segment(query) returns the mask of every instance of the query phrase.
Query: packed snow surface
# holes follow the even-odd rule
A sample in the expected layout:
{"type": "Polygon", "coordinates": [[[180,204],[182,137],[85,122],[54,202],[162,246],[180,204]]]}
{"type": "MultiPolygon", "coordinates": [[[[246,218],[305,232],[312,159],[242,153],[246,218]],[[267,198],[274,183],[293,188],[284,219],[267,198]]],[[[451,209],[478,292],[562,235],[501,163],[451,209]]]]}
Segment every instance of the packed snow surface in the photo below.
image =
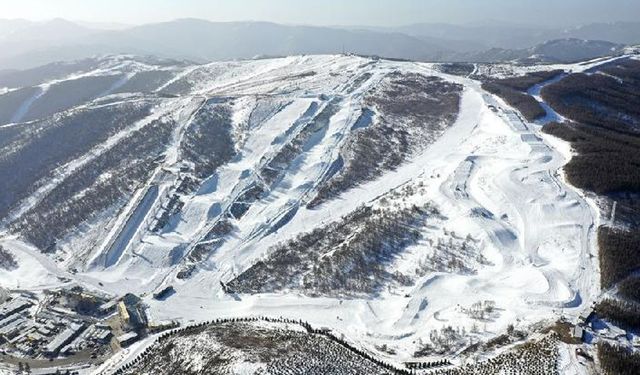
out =
{"type": "MultiPolygon", "coordinates": [[[[184,323],[224,317],[259,315],[303,319],[317,326],[327,327],[367,349],[384,344],[397,350],[392,361],[410,360],[423,343],[427,343],[431,332],[450,326],[464,330],[473,341],[485,340],[504,332],[511,323],[521,330],[541,321],[555,321],[560,315],[577,316],[598,294],[593,254],[597,214],[579,192],[565,184],[559,170],[571,157],[564,144],[541,134],[539,124],[528,124],[503,101],[483,91],[476,80],[442,74],[431,64],[374,60],[352,56],[299,56],[278,59],[220,63],[186,68],[156,91],[172,88],[179,82],[188,82],[191,89],[153,116],[179,110],[179,126],[188,126],[203,99],[233,98],[231,117],[237,154],[218,169],[194,193],[181,197],[184,205],[162,231],[150,231],[149,219],[163,203],[159,199],[172,193],[176,181],[158,172],[116,219],[114,229],[92,255],[87,267],[72,276],[50,259],[14,238],[4,239],[2,245],[15,253],[22,267],[12,272],[0,271],[0,282],[10,287],[27,288],[52,285],[63,276],[90,287],[119,295],[130,291],[144,296],[153,320],[178,319],[184,323]],[[363,205],[380,205],[381,196],[417,205],[432,204],[442,217],[423,231],[423,240],[409,247],[388,266],[413,278],[411,286],[392,285],[371,297],[308,296],[295,291],[250,295],[225,294],[221,286],[267,255],[272,246],[340,219],[363,205]],[[441,137],[396,168],[312,209],[305,207],[339,155],[340,148],[362,115],[364,97],[392,72],[413,73],[436,77],[464,86],[457,118],[441,137]],[[324,129],[314,135],[277,183],[233,222],[235,229],[218,248],[201,261],[190,278],[177,278],[195,244],[201,241],[239,196],[260,178],[258,172],[305,120],[333,100],[339,107],[324,129]],[[428,238],[445,241],[471,237],[477,246],[483,261],[472,261],[472,272],[443,269],[419,274],[414,270],[426,255],[438,256],[428,238]],[[247,131],[257,101],[269,97],[284,103],[247,131]],[[476,302],[494,304],[490,318],[478,319],[468,312],[476,302]],[[151,293],[171,284],[177,292],[162,302],[152,298],[151,293]],[[398,198],[388,194],[405,186],[421,186],[417,193],[398,198]]],[[[179,129],[174,144],[166,151],[165,171],[180,168],[179,129]]],[[[68,170],[96,155],[90,155],[69,165],[68,170]]],[[[550,108],[546,121],[560,119],[550,108]]],[[[540,86],[530,92],[539,100],[540,86]]],[[[567,69],[587,69],[579,64],[567,69]]],[[[112,142],[125,135],[115,134],[112,142]]]]}

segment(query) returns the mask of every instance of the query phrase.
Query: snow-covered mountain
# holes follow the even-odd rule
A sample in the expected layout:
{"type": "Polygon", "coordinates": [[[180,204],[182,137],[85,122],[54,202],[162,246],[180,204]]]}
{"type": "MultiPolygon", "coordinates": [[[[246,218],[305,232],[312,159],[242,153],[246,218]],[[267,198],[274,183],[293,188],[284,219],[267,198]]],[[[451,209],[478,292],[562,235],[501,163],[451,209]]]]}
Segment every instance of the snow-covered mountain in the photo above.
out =
{"type": "MultiPolygon", "coordinates": [[[[254,374],[281,366],[280,351],[269,345],[268,357],[250,347],[258,342],[294,337],[298,346],[329,347],[329,353],[314,352],[313,362],[338,358],[333,365],[346,373],[358,373],[344,364],[367,358],[357,365],[383,374],[413,362],[462,365],[496,355],[507,363],[520,363],[516,358],[538,358],[525,369],[546,371],[562,361],[579,367],[571,348],[544,334],[560,319],[574,323],[600,296],[596,236],[602,217],[592,198],[567,183],[561,169],[573,155],[569,144],[541,131],[543,125],[572,118],[570,112],[556,113],[541,96],[543,89],[569,74],[631,80],[635,53],[628,49],[624,55],[572,64],[539,65],[485,64],[458,66],[368,58],[352,55],[308,55],[202,64],[158,58],[119,55],[53,64],[27,71],[0,73],[0,212],[1,285],[48,302],[49,290],[76,287],[118,299],[128,293],[139,295],[151,322],[175,322],[184,325],[224,318],[274,317],[324,337],[300,338],[300,328],[288,326],[283,333],[270,323],[223,321],[250,337],[240,346],[229,342],[218,326],[205,330],[191,329],[147,349],[157,338],[150,322],[148,336],[131,348],[117,353],[96,371],[108,374],[149,349],[177,356],[192,350],[200,364],[212,349],[190,347],[212,341],[235,368],[254,374]],[[524,120],[514,91],[540,106],[543,116],[524,120]],[[540,341],[540,357],[524,348],[511,352],[514,343],[540,341]],[[631,64],[598,71],[620,60],[631,64]],[[549,341],[562,349],[547,351],[549,341]],[[484,82],[499,88],[489,92],[484,82]]],[[[165,365],[154,360],[144,370],[153,373],[165,365]]]]}
{"type": "Polygon", "coordinates": [[[550,27],[493,21],[475,25],[455,25],[439,23],[430,23],[416,24],[384,29],[376,28],[382,30],[399,32],[419,38],[432,38],[440,40],[455,42],[463,42],[467,45],[485,46],[481,49],[497,48],[504,49],[518,49],[529,48],[549,40],[566,39],[603,40],[618,44],[636,44],[640,39],[640,23],[634,22],[595,23],[572,27],[550,27]]]}
{"type": "Polygon", "coordinates": [[[617,44],[605,41],[593,40],[587,40],[571,38],[569,39],[562,39],[550,40],[525,49],[510,49],[494,48],[480,52],[460,54],[459,61],[491,62],[503,62],[510,61],[529,64],[536,63],[564,63],[577,62],[618,54],[623,52],[625,46],[621,44],[617,44]]]}
{"type": "Polygon", "coordinates": [[[6,51],[0,58],[0,68],[18,68],[33,67],[55,61],[81,59],[97,54],[132,53],[140,55],[150,55],[193,60],[201,63],[216,60],[247,59],[259,56],[274,57],[301,54],[330,54],[348,52],[366,55],[375,55],[418,60],[439,60],[452,51],[442,43],[432,42],[395,32],[379,32],[367,30],[350,30],[339,28],[284,25],[266,22],[213,22],[197,19],[180,19],[174,21],[142,25],[118,30],[94,30],[61,20],[32,25],[0,38],[0,47],[6,51]]]}
{"type": "Polygon", "coordinates": [[[305,320],[394,363],[451,356],[470,346],[506,334],[505,343],[515,342],[561,316],[574,320],[598,297],[597,264],[592,256],[599,211],[557,172],[571,156],[568,145],[541,133],[539,125],[558,116],[552,113],[539,123],[527,123],[513,107],[483,89],[476,78],[520,75],[535,70],[586,71],[605,61],[553,66],[475,65],[471,77],[447,74],[441,65],[337,55],[302,56],[196,65],[187,62],[120,55],[49,66],[0,76],[6,92],[0,96],[0,209],[2,232],[0,244],[17,265],[0,270],[2,286],[40,293],[44,289],[74,285],[116,296],[129,292],[142,296],[152,320],[201,321],[221,317],[273,316],[305,320]],[[176,293],[165,299],[151,298],[152,294],[169,287],[176,293]]]}
{"type": "MultiPolygon", "coordinates": [[[[440,24],[421,24],[395,28],[353,27],[316,27],[278,24],[266,22],[214,22],[198,19],[182,19],[166,22],[127,27],[113,24],[109,30],[100,25],[82,25],[61,19],[39,22],[0,19],[0,69],[24,69],[59,61],[83,59],[96,55],[123,54],[151,55],[177,59],[186,59],[202,63],[217,60],[246,59],[257,57],[273,57],[304,54],[335,54],[344,52],[393,58],[435,62],[441,61],[502,62],[529,56],[527,52],[548,41],[577,39],[592,41],[607,41],[614,44],[640,44],[640,23],[622,23],[590,25],[569,29],[537,28],[498,24],[485,26],[463,26],[440,24]]],[[[573,53],[548,52],[548,62],[568,62],[609,55],[593,42],[588,42],[585,48],[590,52],[581,54],[575,46],[567,50],[573,53]]]]}

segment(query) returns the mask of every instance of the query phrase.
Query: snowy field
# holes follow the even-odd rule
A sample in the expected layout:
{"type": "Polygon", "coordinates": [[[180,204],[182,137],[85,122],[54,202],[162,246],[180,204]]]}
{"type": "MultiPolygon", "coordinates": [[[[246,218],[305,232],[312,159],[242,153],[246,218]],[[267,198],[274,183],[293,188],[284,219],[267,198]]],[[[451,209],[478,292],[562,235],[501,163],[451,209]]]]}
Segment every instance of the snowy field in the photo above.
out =
{"type": "MultiPolygon", "coordinates": [[[[16,254],[20,267],[13,271],[0,271],[0,285],[11,288],[37,290],[72,282],[116,295],[132,292],[143,296],[152,320],[177,319],[184,323],[238,316],[268,316],[301,319],[319,327],[327,327],[357,345],[397,363],[413,359],[413,353],[429,342],[431,333],[450,327],[462,333],[461,345],[488,340],[505,332],[510,324],[524,332],[541,322],[552,323],[562,316],[574,320],[599,294],[594,232],[599,220],[597,209],[580,192],[565,183],[560,170],[572,155],[566,143],[540,133],[541,125],[560,116],[550,110],[544,121],[531,125],[500,99],[482,90],[476,80],[443,74],[430,64],[373,60],[351,56],[298,56],[279,59],[221,63],[185,68],[156,92],[179,86],[189,88],[151,116],[171,114],[178,124],[163,165],[109,225],[110,230],[85,258],[90,260],[75,273],[63,266],[71,261],[57,262],[10,234],[2,237],[0,244],[16,254]],[[269,255],[272,246],[337,220],[364,205],[381,207],[385,200],[407,206],[430,204],[438,209],[442,217],[421,229],[421,240],[405,249],[388,267],[411,278],[411,286],[391,285],[373,297],[308,296],[296,290],[252,295],[224,293],[222,285],[269,255]],[[413,73],[436,77],[464,86],[456,121],[434,142],[399,166],[311,210],[305,207],[340,154],[340,150],[363,111],[366,94],[392,72],[413,73]],[[236,155],[202,183],[196,191],[182,197],[184,205],[161,232],[153,232],[149,223],[166,202],[161,200],[174,192],[181,158],[179,146],[184,128],[193,120],[204,99],[232,97],[232,117],[236,155]],[[261,179],[259,172],[289,139],[293,138],[312,107],[319,111],[335,98],[340,98],[337,112],[288,167],[285,174],[239,218],[233,218],[234,231],[185,278],[177,278],[195,244],[207,242],[206,235],[246,190],[261,179]],[[471,238],[477,251],[474,259],[464,259],[464,269],[445,266],[418,273],[418,264],[440,256],[433,243],[451,243],[471,238]],[[284,103],[252,123],[258,101],[266,97],[284,103]],[[151,294],[171,284],[177,292],[164,301],[154,300],[151,294]],[[383,344],[398,354],[376,352],[383,344]],[[478,307],[492,306],[480,317],[476,316],[478,307]]],[[[600,61],[587,65],[548,66],[544,69],[586,70],[600,61]]],[[[66,248],[73,261],[73,246],[83,241],[81,237],[70,240],[66,248]]],[[[70,163],[68,171],[96,154],[70,163]]],[[[136,345],[112,361],[138,350],[136,345]]],[[[540,101],[540,86],[530,92],[540,101]]],[[[116,143],[121,134],[115,134],[110,142],[116,143]]]]}

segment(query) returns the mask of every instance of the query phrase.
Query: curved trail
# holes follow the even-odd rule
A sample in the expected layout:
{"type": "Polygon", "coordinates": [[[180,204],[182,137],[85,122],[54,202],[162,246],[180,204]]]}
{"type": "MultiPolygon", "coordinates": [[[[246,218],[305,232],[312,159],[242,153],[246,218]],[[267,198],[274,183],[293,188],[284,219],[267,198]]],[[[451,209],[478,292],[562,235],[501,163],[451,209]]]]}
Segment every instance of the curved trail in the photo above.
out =
{"type": "MultiPolygon", "coordinates": [[[[484,93],[485,103],[501,108],[499,114],[521,137],[522,141],[531,148],[527,159],[518,162],[494,176],[493,181],[506,200],[501,203],[515,209],[518,219],[511,223],[500,220],[505,227],[509,227],[519,238],[518,248],[529,262],[543,274],[548,284],[548,290],[543,293],[528,293],[526,299],[531,303],[536,303],[559,307],[574,308],[589,303],[596,295],[597,282],[592,273],[583,271],[594,266],[591,258],[591,247],[594,241],[595,213],[592,208],[575,190],[561,179],[558,172],[569,160],[552,146],[545,142],[539,127],[526,123],[516,111],[491,95],[484,93]],[[561,271],[563,264],[554,264],[560,253],[571,252],[579,259],[576,270],[566,269],[561,271]],[[569,237],[573,242],[561,242],[569,237]],[[575,245],[575,249],[570,249],[571,245],[575,245]]],[[[543,107],[547,110],[547,116],[537,123],[541,126],[550,121],[561,121],[562,117],[544,103],[543,107]]],[[[556,82],[564,76],[560,76],[535,87],[530,91],[537,100],[541,100],[539,93],[544,85],[556,82]]],[[[479,164],[486,159],[476,159],[479,164]]],[[[500,216],[498,212],[492,213],[496,217],[500,216]]]]}
{"type": "Polygon", "coordinates": [[[456,306],[464,306],[483,298],[496,301],[498,307],[507,310],[490,325],[500,327],[500,321],[513,323],[518,320],[524,325],[546,317],[552,319],[560,313],[575,317],[597,297],[597,272],[589,272],[597,266],[591,256],[594,245],[596,212],[575,190],[564,182],[557,171],[569,160],[546,141],[539,127],[522,121],[519,114],[499,99],[485,92],[474,81],[451,77],[471,89],[476,96],[483,99],[478,117],[479,125],[471,133],[475,141],[473,145],[458,144],[455,148],[461,151],[470,147],[470,153],[461,160],[438,187],[435,200],[451,222],[449,228],[460,230],[461,225],[484,235],[486,246],[498,254],[491,259],[495,266],[479,270],[478,275],[444,275],[412,289],[405,313],[393,324],[393,328],[412,327],[419,333],[420,325],[434,327],[445,327],[456,321],[461,324],[470,319],[456,306]],[[425,309],[421,306],[426,298],[431,304],[425,309]],[[496,114],[488,110],[490,105],[498,109],[496,114]]]}

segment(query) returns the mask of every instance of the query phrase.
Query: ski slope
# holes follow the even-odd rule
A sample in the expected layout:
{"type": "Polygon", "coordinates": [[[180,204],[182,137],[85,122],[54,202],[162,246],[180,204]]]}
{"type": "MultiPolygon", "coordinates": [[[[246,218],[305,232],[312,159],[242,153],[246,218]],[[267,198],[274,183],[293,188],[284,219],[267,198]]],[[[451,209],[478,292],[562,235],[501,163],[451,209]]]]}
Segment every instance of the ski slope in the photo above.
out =
{"type": "MultiPolygon", "coordinates": [[[[11,287],[55,285],[55,275],[66,277],[88,287],[119,295],[129,292],[144,295],[152,320],[177,319],[185,323],[224,317],[263,315],[301,319],[343,335],[354,343],[371,351],[383,344],[396,350],[396,355],[375,352],[397,363],[413,359],[413,353],[430,340],[430,333],[449,327],[464,331],[464,344],[488,340],[505,332],[510,324],[524,331],[541,322],[553,322],[561,316],[574,318],[598,296],[594,232],[599,220],[597,210],[578,191],[565,183],[560,170],[571,156],[567,145],[540,132],[543,123],[562,119],[546,105],[547,117],[536,125],[525,122],[517,112],[500,99],[482,90],[477,80],[443,74],[432,64],[375,60],[353,56],[296,56],[279,59],[216,63],[186,68],[156,91],[187,81],[190,85],[189,93],[170,99],[169,104],[135,127],[173,111],[179,125],[161,166],[150,183],[139,190],[125,209],[112,219],[111,230],[94,249],[83,269],[72,275],[12,236],[0,241],[5,248],[17,250],[23,267],[13,272],[0,272],[0,281],[11,287]],[[221,286],[267,256],[272,246],[342,218],[362,205],[381,206],[383,199],[418,205],[433,204],[442,216],[421,229],[422,240],[403,251],[388,267],[412,278],[411,286],[392,285],[375,297],[311,297],[295,291],[249,295],[225,294],[221,286]],[[367,94],[392,72],[413,73],[436,77],[464,86],[456,121],[434,142],[398,167],[310,210],[305,207],[326,177],[364,110],[367,94]],[[180,138],[197,113],[202,99],[233,97],[233,124],[236,155],[203,182],[195,192],[181,197],[184,206],[161,232],[151,232],[149,223],[175,189],[181,165],[180,138]],[[176,278],[197,243],[208,243],[206,236],[245,192],[261,180],[259,172],[309,121],[333,101],[340,106],[325,127],[316,131],[282,177],[239,218],[233,219],[234,231],[200,264],[189,279],[176,278]],[[432,243],[462,240],[472,238],[478,251],[477,258],[465,259],[466,273],[444,268],[423,273],[415,271],[424,258],[440,256],[432,243]],[[268,97],[283,103],[251,128],[257,101],[268,97]],[[478,320],[468,313],[474,303],[490,301],[496,306],[489,319],[478,320]],[[177,293],[163,302],[151,298],[152,293],[169,285],[174,287],[177,293]],[[417,193],[400,196],[393,194],[411,185],[417,193]]],[[[64,174],[119,141],[120,132],[107,145],[61,169],[64,174]]],[[[586,70],[593,65],[563,65],[566,70],[586,70]]],[[[530,94],[540,100],[540,86],[531,89],[530,94]]],[[[36,194],[44,194],[51,186],[43,186],[36,194]]]]}
{"type": "MultiPolygon", "coordinates": [[[[545,319],[552,320],[562,314],[577,315],[595,296],[595,272],[583,272],[594,267],[590,258],[594,225],[592,208],[559,179],[556,172],[566,161],[564,156],[534,136],[536,131],[522,131],[509,122],[508,112],[498,115],[491,113],[485,105],[496,101],[470,83],[463,97],[463,109],[455,126],[427,151],[410,163],[378,180],[343,195],[340,200],[328,203],[321,211],[300,211],[287,226],[289,236],[312,229],[315,224],[334,220],[385,193],[392,187],[411,182],[423,181],[427,188],[423,199],[435,202],[447,218],[442,229],[479,238],[484,245],[483,253],[494,265],[480,269],[476,275],[434,274],[416,281],[416,287],[394,290],[374,300],[315,298],[286,294],[242,296],[237,301],[221,292],[219,283],[226,275],[242,268],[244,263],[260,257],[264,248],[287,237],[287,232],[251,242],[252,225],[235,241],[219,250],[211,262],[212,269],[177,287],[178,293],[172,300],[164,302],[149,301],[154,315],[160,318],[180,317],[186,320],[199,320],[214,316],[257,315],[273,315],[305,319],[320,326],[327,326],[366,346],[386,344],[399,350],[401,359],[409,360],[419,340],[426,340],[430,331],[451,325],[471,331],[478,323],[461,312],[461,306],[469,306],[475,301],[492,300],[502,311],[496,320],[484,324],[476,339],[491,337],[516,321],[520,329],[545,319]],[[473,208],[484,208],[487,213],[486,218],[472,215],[473,208]],[[187,305],[198,307],[187,310],[180,308],[187,305]],[[466,187],[461,191],[454,189],[459,185],[466,187]]],[[[418,245],[397,262],[398,269],[414,267],[424,249],[418,245]]]]}

